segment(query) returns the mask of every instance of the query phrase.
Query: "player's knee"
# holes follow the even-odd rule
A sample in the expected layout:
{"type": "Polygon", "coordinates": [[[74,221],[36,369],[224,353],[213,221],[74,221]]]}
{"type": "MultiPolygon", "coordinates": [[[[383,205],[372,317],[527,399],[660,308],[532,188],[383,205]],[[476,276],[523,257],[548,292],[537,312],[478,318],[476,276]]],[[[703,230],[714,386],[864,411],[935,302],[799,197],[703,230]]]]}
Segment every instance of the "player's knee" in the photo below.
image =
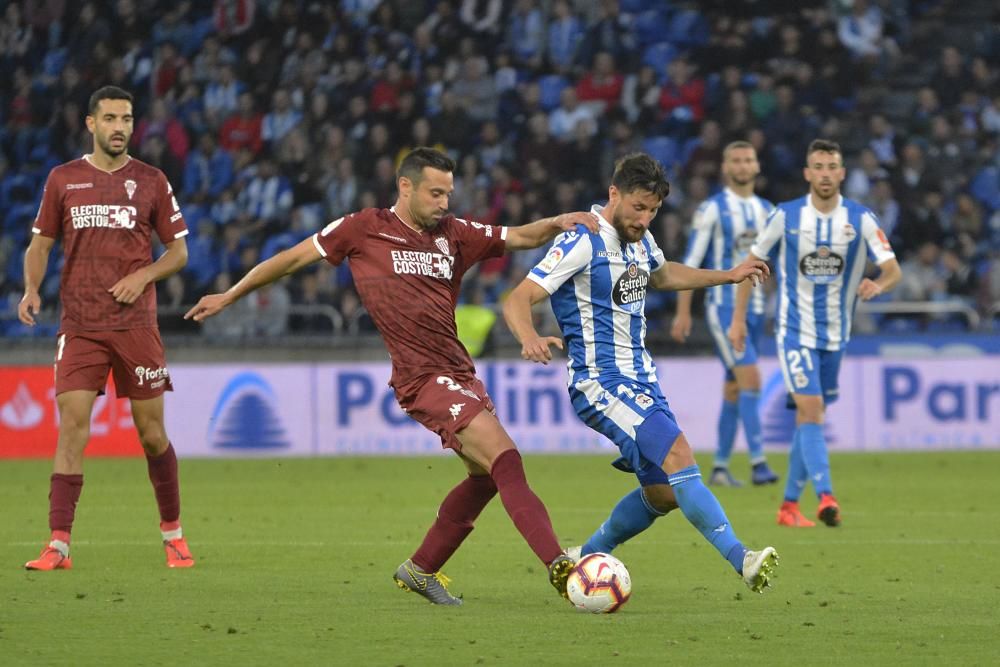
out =
{"type": "Polygon", "coordinates": [[[661,514],[665,514],[678,507],[675,496],[671,487],[666,484],[655,484],[643,487],[643,493],[648,504],[657,512],[661,514]]]}
{"type": "Polygon", "coordinates": [[[736,402],[738,399],[740,388],[738,384],[734,381],[732,382],[726,382],[724,386],[724,400],[731,403],[736,402]]]}
{"type": "Polygon", "coordinates": [[[165,430],[162,423],[158,422],[148,422],[141,425],[137,423],[137,431],[140,443],[145,451],[149,454],[156,455],[160,454],[168,448],[168,441],[165,430]]]}

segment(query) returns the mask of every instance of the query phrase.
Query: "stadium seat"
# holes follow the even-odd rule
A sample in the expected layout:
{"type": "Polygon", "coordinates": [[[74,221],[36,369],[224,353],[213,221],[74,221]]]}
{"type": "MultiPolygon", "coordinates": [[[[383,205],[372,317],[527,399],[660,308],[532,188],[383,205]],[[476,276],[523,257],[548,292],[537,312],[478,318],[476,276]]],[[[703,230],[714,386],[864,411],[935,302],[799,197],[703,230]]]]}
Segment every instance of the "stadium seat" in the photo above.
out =
{"type": "Polygon", "coordinates": [[[667,136],[654,136],[644,139],[642,144],[643,150],[663,165],[664,168],[670,170],[678,161],[678,145],[675,139],[667,136]]]}
{"type": "Polygon", "coordinates": [[[668,65],[678,54],[677,48],[668,42],[658,42],[648,46],[645,50],[642,57],[642,64],[653,67],[656,71],[660,79],[665,79],[668,65]]]}
{"type": "Polygon", "coordinates": [[[690,9],[675,13],[670,20],[666,36],[669,41],[685,47],[694,47],[701,46],[707,43],[709,38],[709,27],[703,15],[696,10],[690,9]]]}
{"type": "Polygon", "coordinates": [[[642,12],[636,15],[634,23],[635,31],[635,35],[640,45],[644,46],[664,41],[667,37],[670,28],[670,24],[665,13],[661,10],[655,9],[651,9],[642,12]]]}
{"type": "Polygon", "coordinates": [[[551,111],[559,106],[561,92],[570,84],[564,77],[557,75],[548,75],[541,77],[538,81],[540,92],[540,106],[547,111],[551,111]]]}

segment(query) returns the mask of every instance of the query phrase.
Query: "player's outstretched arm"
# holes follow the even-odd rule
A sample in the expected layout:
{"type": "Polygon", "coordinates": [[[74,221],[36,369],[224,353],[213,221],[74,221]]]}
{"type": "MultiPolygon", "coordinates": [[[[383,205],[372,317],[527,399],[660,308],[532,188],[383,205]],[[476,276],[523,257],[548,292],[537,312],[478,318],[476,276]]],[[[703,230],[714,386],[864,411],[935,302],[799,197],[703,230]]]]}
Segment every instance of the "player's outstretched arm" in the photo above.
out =
{"type": "Polygon", "coordinates": [[[46,272],[48,257],[55,242],[52,238],[35,233],[25,253],[24,262],[24,281],[25,287],[24,294],[18,305],[18,315],[21,322],[29,326],[35,326],[34,316],[40,312],[41,306],[41,300],[39,292],[40,286],[46,272]]]}
{"type": "Polygon", "coordinates": [[[592,233],[598,233],[599,225],[596,216],[589,212],[572,212],[541,219],[523,226],[508,228],[506,240],[506,250],[516,250],[536,248],[550,242],[561,233],[575,229],[578,224],[582,224],[592,233]]]}
{"type": "Polygon", "coordinates": [[[866,278],[859,284],[858,291],[858,295],[864,302],[883,293],[891,291],[898,283],[901,279],[902,275],[901,268],[897,260],[893,258],[885,261],[879,264],[880,274],[876,280],[866,278]]]}
{"type": "Polygon", "coordinates": [[[548,292],[532,280],[526,278],[510,293],[503,303],[503,314],[508,327],[516,338],[522,345],[522,358],[528,360],[547,364],[552,358],[550,346],[554,345],[560,349],[564,349],[562,339],[552,336],[540,337],[533,324],[531,308],[535,304],[549,298],[548,292]]]}
{"type": "Polygon", "coordinates": [[[142,295],[149,283],[154,283],[172,275],[183,268],[187,264],[188,254],[185,237],[181,237],[166,244],[166,251],[153,263],[139,269],[117,281],[114,285],[107,290],[118,303],[132,304],[142,295]]]}
{"type": "Polygon", "coordinates": [[[729,270],[724,271],[695,268],[676,262],[668,262],[651,274],[651,284],[653,288],[663,290],[688,290],[726,284],[750,282],[754,287],[769,276],[770,271],[766,261],[752,258],[729,270]]]}
{"type": "Polygon", "coordinates": [[[207,295],[201,298],[197,304],[184,315],[185,319],[193,319],[199,322],[218,313],[245,295],[259,288],[297,271],[317,261],[322,257],[311,237],[302,241],[295,246],[279,253],[251,269],[243,278],[224,293],[207,295]]]}

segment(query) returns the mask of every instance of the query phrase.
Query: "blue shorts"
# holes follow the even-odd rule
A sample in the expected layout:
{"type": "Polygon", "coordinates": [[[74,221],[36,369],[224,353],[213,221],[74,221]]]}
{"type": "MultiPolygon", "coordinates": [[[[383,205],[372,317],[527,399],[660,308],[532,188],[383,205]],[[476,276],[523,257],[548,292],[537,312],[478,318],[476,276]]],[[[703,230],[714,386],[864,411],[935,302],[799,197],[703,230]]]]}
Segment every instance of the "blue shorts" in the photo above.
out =
{"type": "Polygon", "coordinates": [[[622,456],[611,464],[618,469],[635,474],[642,486],[653,484],[668,484],[667,474],[661,467],[673,444],[682,433],[659,387],[654,383],[642,383],[621,377],[581,380],[569,388],[571,401],[579,417],[591,428],[607,437],[618,446],[622,456]]]}
{"type": "Polygon", "coordinates": [[[836,401],[839,395],[838,378],[842,354],[840,350],[835,351],[819,350],[806,347],[788,348],[780,337],[777,341],[777,354],[786,386],[790,394],[815,395],[822,396],[825,404],[830,404],[836,401]]]}
{"type": "Polygon", "coordinates": [[[733,309],[728,307],[716,306],[709,304],[706,308],[706,319],[715,347],[716,351],[726,370],[725,375],[727,381],[734,381],[733,367],[757,364],[759,341],[764,325],[764,319],[762,315],[748,312],[747,319],[747,337],[743,353],[737,353],[728,339],[727,332],[732,320],[733,309]]]}

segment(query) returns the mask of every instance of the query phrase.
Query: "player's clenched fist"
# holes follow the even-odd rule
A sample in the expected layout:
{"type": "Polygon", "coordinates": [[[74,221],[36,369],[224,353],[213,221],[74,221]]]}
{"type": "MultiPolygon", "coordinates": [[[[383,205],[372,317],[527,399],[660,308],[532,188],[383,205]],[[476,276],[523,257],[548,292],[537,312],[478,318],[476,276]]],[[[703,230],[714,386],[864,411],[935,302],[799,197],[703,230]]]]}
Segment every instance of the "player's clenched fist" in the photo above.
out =
{"type": "Polygon", "coordinates": [[[211,294],[201,298],[198,303],[185,314],[183,319],[192,319],[199,322],[218,313],[228,305],[226,295],[224,294],[211,294]]]}
{"type": "Polygon", "coordinates": [[[749,279],[752,285],[756,287],[769,277],[770,273],[770,269],[765,261],[757,259],[747,259],[747,260],[730,270],[731,278],[731,283],[737,284],[749,279]]]}
{"type": "Polygon", "coordinates": [[[547,364],[552,358],[550,346],[554,345],[561,350],[564,349],[563,341],[559,337],[547,336],[545,337],[537,337],[524,340],[521,354],[522,358],[526,360],[547,364]]]}

